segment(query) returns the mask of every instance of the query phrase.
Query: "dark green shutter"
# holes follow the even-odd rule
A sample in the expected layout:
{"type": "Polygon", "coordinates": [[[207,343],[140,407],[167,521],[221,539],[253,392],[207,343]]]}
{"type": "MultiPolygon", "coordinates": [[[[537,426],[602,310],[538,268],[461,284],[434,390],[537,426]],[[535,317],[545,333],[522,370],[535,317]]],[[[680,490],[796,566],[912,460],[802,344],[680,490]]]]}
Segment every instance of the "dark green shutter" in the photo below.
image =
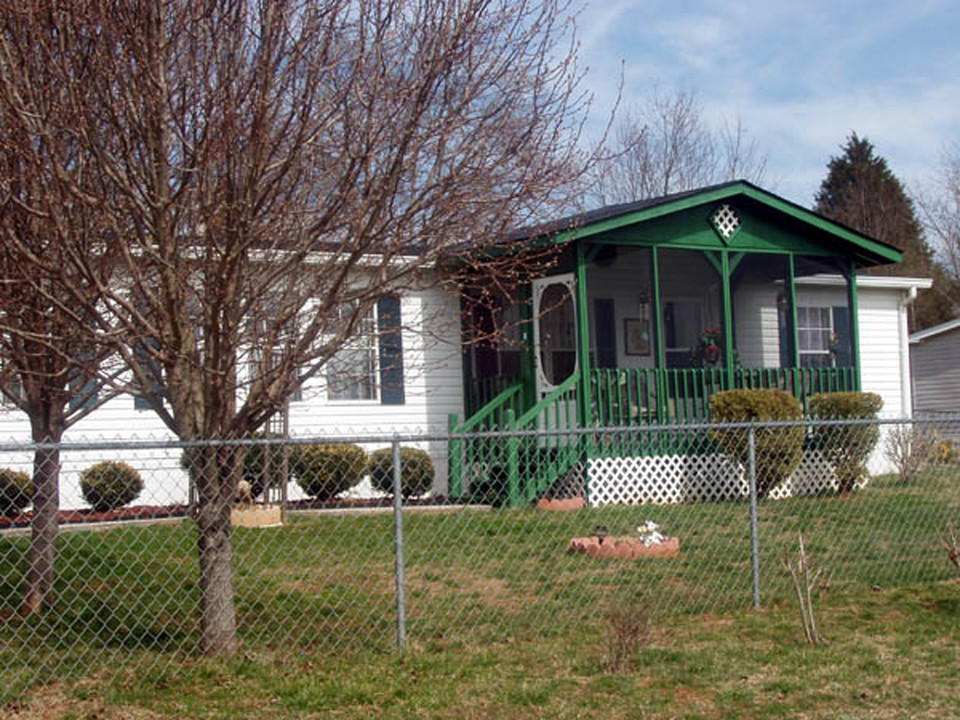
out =
{"type": "Polygon", "coordinates": [[[401,310],[400,299],[395,296],[387,296],[378,300],[378,327],[381,405],[401,405],[405,402],[401,324],[401,310]]]}
{"type": "Polygon", "coordinates": [[[837,337],[838,344],[835,350],[835,363],[837,367],[852,367],[854,364],[852,354],[852,339],[851,318],[849,308],[844,306],[832,307],[833,323],[833,330],[837,337]]]}

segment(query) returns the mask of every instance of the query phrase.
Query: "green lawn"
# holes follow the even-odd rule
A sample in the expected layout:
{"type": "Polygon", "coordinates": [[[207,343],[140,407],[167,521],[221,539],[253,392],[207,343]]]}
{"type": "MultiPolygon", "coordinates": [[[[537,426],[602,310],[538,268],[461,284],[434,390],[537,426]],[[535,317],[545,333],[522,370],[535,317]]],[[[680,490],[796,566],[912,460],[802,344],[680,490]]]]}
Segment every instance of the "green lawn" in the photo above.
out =
{"type": "Polygon", "coordinates": [[[42,704],[64,707],[63,713],[215,717],[233,701],[233,716],[452,717],[747,717],[734,709],[755,707],[756,717],[807,716],[898,717],[875,709],[914,705],[914,716],[960,716],[952,691],[960,663],[958,638],[960,586],[937,541],[937,529],[960,518],[960,483],[955,472],[939,469],[908,488],[883,478],[852,496],[767,501],[760,508],[762,611],[752,612],[749,507],[739,503],[604,508],[554,514],[531,510],[461,509],[439,515],[410,511],[404,517],[409,651],[401,660],[396,656],[392,518],[388,516],[297,516],[282,529],[235,531],[237,609],[244,660],[226,664],[198,660],[196,537],[191,523],[63,534],[57,608],[41,617],[22,622],[15,615],[25,562],[26,538],[0,538],[0,694],[24,715],[42,704]],[[627,534],[648,518],[682,539],[680,559],[595,561],[565,552],[569,539],[605,524],[613,534],[627,534]],[[826,647],[804,648],[781,558],[801,530],[815,562],[828,572],[822,593],[826,647]],[[604,672],[609,609],[634,604],[647,608],[653,632],[632,673],[604,672]]]}

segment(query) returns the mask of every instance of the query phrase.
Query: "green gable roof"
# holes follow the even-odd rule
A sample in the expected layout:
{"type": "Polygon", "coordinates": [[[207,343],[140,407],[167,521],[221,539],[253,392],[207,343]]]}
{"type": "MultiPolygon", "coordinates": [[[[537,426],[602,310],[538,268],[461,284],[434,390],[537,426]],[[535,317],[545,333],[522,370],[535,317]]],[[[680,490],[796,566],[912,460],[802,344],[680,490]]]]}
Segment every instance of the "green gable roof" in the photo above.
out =
{"type": "MultiPolygon", "coordinates": [[[[600,241],[606,236],[611,240],[628,237],[632,231],[641,231],[645,225],[660,225],[659,220],[692,212],[710,213],[726,201],[743,212],[763,215],[766,228],[780,226],[790,231],[782,234],[788,246],[795,237],[796,250],[803,251],[812,242],[835,250],[835,254],[852,256],[859,267],[899,262],[903,254],[891,245],[876,240],[747,182],[742,180],[625,204],[607,206],[514,232],[507,239],[512,242],[523,241],[548,241],[561,243],[589,239],[600,241]]],[[[644,244],[678,244],[678,237],[653,238],[647,235],[644,244]]],[[[747,251],[756,251],[755,247],[743,247],[747,251]]]]}

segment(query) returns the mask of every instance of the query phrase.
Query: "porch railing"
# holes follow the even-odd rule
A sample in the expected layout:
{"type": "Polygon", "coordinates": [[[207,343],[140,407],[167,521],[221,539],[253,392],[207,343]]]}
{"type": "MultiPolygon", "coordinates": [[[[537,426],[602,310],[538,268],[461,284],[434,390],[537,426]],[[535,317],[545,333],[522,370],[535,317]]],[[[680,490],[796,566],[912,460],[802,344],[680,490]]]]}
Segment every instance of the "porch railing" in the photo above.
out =
{"type": "MultiPolygon", "coordinates": [[[[721,368],[700,368],[666,369],[643,368],[619,369],[595,369],[591,371],[591,389],[594,423],[602,427],[701,422],[709,419],[710,398],[717,392],[730,389],[727,371],[721,368]]],[[[733,373],[733,388],[780,388],[797,397],[806,413],[809,397],[818,393],[855,390],[857,386],[855,367],[833,368],[736,368],[733,373]]]]}
{"type": "Polygon", "coordinates": [[[469,381],[466,388],[465,409],[466,417],[469,418],[496,399],[502,393],[516,386],[521,382],[521,378],[513,376],[494,376],[483,378],[474,378],[469,381]]]}
{"type": "Polygon", "coordinates": [[[807,414],[809,397],[819,393],[852,391],[858,389],[856,367],[836,367],[822,368],[807,367],[803,368],[737,368],[734,374],[736,388],[777,388],[790,392],[800,401],[804,414],[807,414]]]}

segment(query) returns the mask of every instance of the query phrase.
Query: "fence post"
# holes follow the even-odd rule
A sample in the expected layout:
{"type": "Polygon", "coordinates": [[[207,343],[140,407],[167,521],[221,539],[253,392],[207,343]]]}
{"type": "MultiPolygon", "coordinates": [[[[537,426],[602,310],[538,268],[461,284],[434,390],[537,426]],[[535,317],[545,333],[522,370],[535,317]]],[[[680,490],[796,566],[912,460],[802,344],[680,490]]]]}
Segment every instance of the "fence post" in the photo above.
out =
{"type": "MultiPolygon", "coordinates": [[[[462,499],[463,493],[463,480],[461,446],[461,441],[451,437],[448,442],[449,458],[448,466],[449,476],[449,493],[451,498],[458,500],[462,499]]],[[[450,413],[448,417],[448,432],[452,434],[457,432],[459,424],[459,419],[457,413],[450,413]]]]}
{"type": "Polygon", "coordinates": [[[404,558],[403,548],[404,544],[402,510],[402,472],[399,440],[395,434],[392,444],[393,474],[393,501],[394,523],[395,559],[397,625],[397,646],[402,653],[405,649],[406,637],[404,558]]]}
{"type": "Polygon", "coordinates": [[[760,608],[760,565],[758,527],[758,506],[756,476],[756,450],[755,427],[750,427],[748,433],[748,466],[747,470],[750,494],[750,518],[752,579],[753,591],[753,604],[755,608],[760,608]]]}

